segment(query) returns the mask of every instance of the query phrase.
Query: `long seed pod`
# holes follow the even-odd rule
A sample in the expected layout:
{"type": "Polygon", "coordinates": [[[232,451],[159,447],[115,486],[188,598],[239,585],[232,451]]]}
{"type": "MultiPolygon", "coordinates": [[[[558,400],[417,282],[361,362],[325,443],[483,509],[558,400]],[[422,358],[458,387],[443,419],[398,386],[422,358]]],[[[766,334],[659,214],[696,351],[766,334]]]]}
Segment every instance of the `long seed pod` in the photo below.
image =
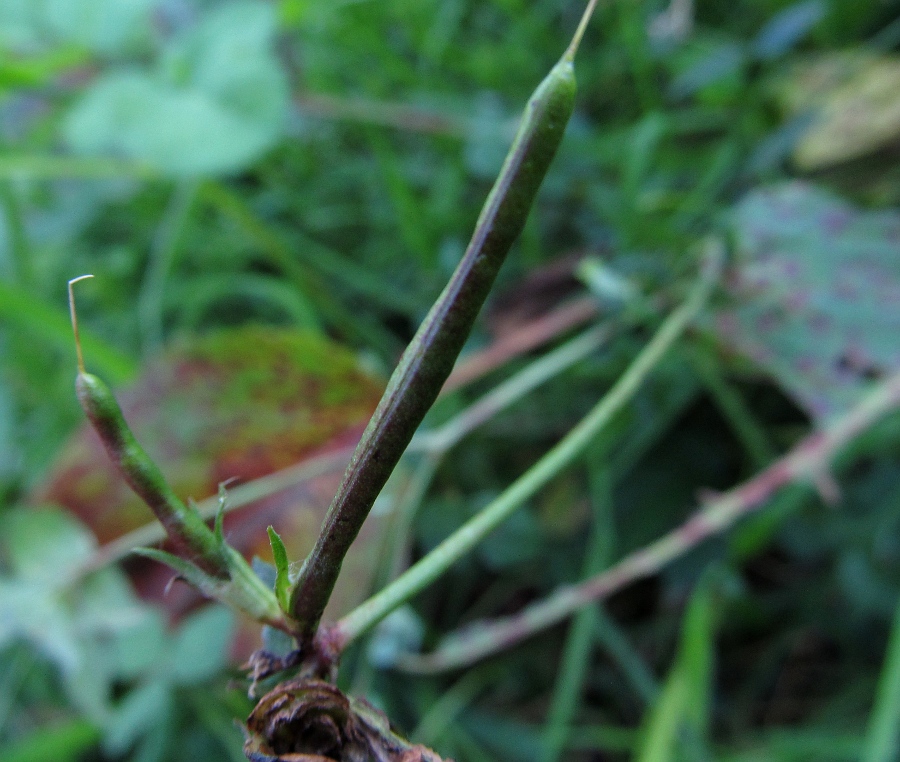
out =
{"type": "Polygon", "coordinates": [[[78,361],[76,384],[77,397],[85,413],[100,437],[109,456],[133,491],[148,505],[164,527],[178,554],[191,561],[209,575],[223,580],[229,577],[228,565],[217,538],[196,511],[184,504],[174,493],[155,464],[139,444],[127,424],[112,392],[100,378],[85,371],[81,349],[72,287],[74,283],[94,276],[86,275],[69,281],[69,300],[78,361]]]}
{"type": "Polygon", "coordinates": [[[377,497],[448,376],[510,248],[522,230],[539,187],[558,148],[574,106],[576,86],[573,63],[574,47],[570,48],[533,93],[523,115],[519,129],[478,220],[474,235],[455,273],[419,329],[389,381],[388,387],[362,438],[328,512],[316,544],[290,592],[290,611],[307,638],[313,635],[340,570],[341,562],[377,497]]]}

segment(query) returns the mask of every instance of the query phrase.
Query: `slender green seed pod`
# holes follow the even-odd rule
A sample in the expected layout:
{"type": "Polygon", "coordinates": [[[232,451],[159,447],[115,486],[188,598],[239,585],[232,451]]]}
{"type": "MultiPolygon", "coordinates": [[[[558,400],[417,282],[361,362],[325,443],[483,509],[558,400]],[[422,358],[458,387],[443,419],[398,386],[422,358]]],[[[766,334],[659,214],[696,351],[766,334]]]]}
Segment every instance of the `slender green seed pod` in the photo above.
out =
{"type": "Polygon", "coordinates": [[[290,610],[308,636],[314,633],[340,570],[341,562],[374,502],[451,371],[506,256],[524,226],[536,194],[560,144],[574,107],[576,84],[571,52],[567,52],[540,84],[530,98],[510,150],[479,217],[473,237],[457,269],[401,359],[355,453],[327,515],[319,538],[290,594],[290,610]]]}
{"type": "Polygon", "coordinates": [[[174,494],[159,469],[139,444],[127,424],[115,397],[105,383],[92,373],[79,372],[76,381],[76,393],[82,408],[100,437],[109,456],[133,491],[147,504],[165,528],[172,542],[176,545],[179,554],[193,561],[205,571],[214,576],[227,577],[227,569],[221,559],[220,546],[213,533],[196,511],[189,508],[174,494]]]}
{"type": "Polygon", "coordinates": [[[476,230],[467,252],[477,252],[479,256],[493,257],[504,256],[523,229],[537,192],[556,153],[573,110],[576,92],[576,82],[572,60],[564,56],[551,70],[531,96],[522,117],[519,129],[477,223],[476,230]]]}
{"type": "Polygon", "coordinates": [[[222,545],[197,512],[186,506],[174,493],[155,464],[134,437],[113,394],[101,379],[85,371],[79,340],[77,320],[71,285],[87,275],[69,282],[70,307],[78,357],[78,374],[76,380],[76,393],[81,406],[100,438],[108,454],[123,477],[132,489],[151,509],[165,528],[178,553],[193,562],[209,575],[223,579],[229,576],[228,566],[221,549],[222,545]]]}

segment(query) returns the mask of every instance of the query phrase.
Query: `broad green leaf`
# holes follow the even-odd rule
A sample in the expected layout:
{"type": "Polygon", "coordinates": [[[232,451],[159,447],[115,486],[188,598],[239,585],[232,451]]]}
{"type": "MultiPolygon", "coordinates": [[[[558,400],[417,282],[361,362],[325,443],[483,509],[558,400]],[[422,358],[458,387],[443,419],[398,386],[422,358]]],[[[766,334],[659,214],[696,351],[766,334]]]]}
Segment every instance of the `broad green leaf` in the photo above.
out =
{"type": "Polygon", "coordinates": [[[123,631],[141,625],[147,614],[146,608],[137,601],[122,572],[114,567],[101,570],[72,585],[72,576],[97,547],[92,534],[72,516],[55,507],[11,510],[4,518],[1,538],[10,569],[16,576],[0,578],[0,648],[15,641],[27,642],[58,670],[62,684],[72,703],[86,716],[99,723],[107,716],[112,681],[122,675],[116,649],[109,647],[123,631]]]}
{"type": "Polygon", "coordinates": [[[113,640],[111,646],[111,658],[114,663],[117,676],[126,679],[135,678],[148,670],[160,659],[167,644],[166,624],[162,615],[159,611],[148,609],[146,615],[134,626],[120,631],[113,640]]]}
{"type": "Polygon", "coordinates": [[[26,510],[20,509],[12,511],[5,516],[2,523],[2,542],[12,570],[17,577],[62,586],[67,583],[69,573],[90,557],[96,546],[96,542],[88,529],[66,512],[56,508],[45,507],[26,510]]]}
{"type": "Polygon", "coordinates": [[[126,695],[114,710],[109,720],[106,724],[103,744],[107,752],[117,756],[123,753],[153,726],[157,723],[157,718],[166,711],[171,701],[171,688],[164,680],[156,679],[133,690],[126,695]]]}
{"type": "Polygon", "coordinates": [[[78,643],[71,623],[53,594],[45,585],[25,580],[0,580],[0,647],[17,640],[24,640],[30,643],[48,659],[65,671],[77,668],[79,657],[78,643]]]}
{"type": "Polygon", "coordinates": [[[717,316],[717,329],[726,346],[744,354],[770,373],[783,389],[818,422],[830,419],[854,403],[874,378],[900,367],[900,257],[896,256],[900,232],[900,214],[893,210],[864,212],[824,190],[808,184],[791,183],[753,191],[736,206],[732,218],[738,260],[727,281],[733,302],[717,316]]]}
{"type": "Polygon", "coordinates": [[[3,0],[0,4],[0,48],[7,48],[20,53],[28,53],[65,45],[82,47],[95,53],[106,55],[120,52],[146,39],[150,33],[150,13],[157,0],[3,0]]]}
{"type": "Polygon", "coordinates": [[[98,728],[92,723],[83,719],[73,719],[48,725],[43,725],[22,739],[0,747],[0,762],[46,762],[50,760],[57,762],[72,762],[81,758],[88,749],[96,744],[100,736],[98,728]]]}
{"type": "Polygon", "coordinates": [[[275,28],[275,16],[271,6],[254,2],[237,2],[220,7],[203,18],[197,26],[172,41],[153,70],[134,69],[114,70],[98,78],[68,115],[64,129],[67,141],[78,154],[110,155],[142,162],[171,175],[185,176],[238,171],[252,162],[273,145],[282,132],[288,98],[287,81],[272,53],[271,43],[275,28]]]}
{"type": "Polygon", "coordinates": [[[235,629],[235,618],[229,610],[221,606],[209,606],[193,614],[184,621],[175,634],[171,649],[170,673],[175,681],[180,684],[192,684],[208,679],[225,666],[227,662],[227,649],[235,629]]]}
{"type": "Polygon", "coordinates": [[[73,620],[82,632],[98,632],[114,636],[138,626],[143,626],[153,610],[144,605],[136,596],[126,576],[117,568],[109,567],[92,573],[80,581],[78,585],[69,595],[67,599],[71,606],[73,620]]]}
{"type": "Polygon", "coordinates": [[[75,646],[77,650],[77,658],[74,664],[62,670],[62,682],[71,703],[85,716],[98,723],[104,723],[109,716],[114,678],[114,664],[105,638],[99,638],[93,633],[80,632],[75,629],[75,646]]]}

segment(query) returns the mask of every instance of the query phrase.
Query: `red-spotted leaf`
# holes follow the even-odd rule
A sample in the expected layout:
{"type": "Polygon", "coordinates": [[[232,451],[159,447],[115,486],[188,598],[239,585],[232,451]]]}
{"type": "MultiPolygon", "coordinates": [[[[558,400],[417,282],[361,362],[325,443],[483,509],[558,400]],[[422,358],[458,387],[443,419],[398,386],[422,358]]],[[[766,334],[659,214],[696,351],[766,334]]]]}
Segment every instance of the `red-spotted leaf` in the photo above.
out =
{"type": "Polygon", "coordinates": [[[736,206],[732,220],[738,258],[728,280],[732,303],[717,315],[716,327],[725,344],[757,362],[818,422],[834,417],[853,403],[872,380],[900,366],[900,213],[893,210],[863,211],[820,188],[809,184],[791,183],[753,191],[736,206]]]}

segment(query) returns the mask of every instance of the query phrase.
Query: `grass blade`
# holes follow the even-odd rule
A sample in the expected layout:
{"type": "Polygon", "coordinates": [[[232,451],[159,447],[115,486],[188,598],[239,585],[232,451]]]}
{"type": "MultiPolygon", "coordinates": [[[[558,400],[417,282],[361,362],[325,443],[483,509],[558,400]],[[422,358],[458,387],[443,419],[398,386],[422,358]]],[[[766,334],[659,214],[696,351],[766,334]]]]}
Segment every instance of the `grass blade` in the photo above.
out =
{"type": "Polygon", "coordinates": [[[874,706],[870,718],[862,762],[892,762],[898,758],[898,746],[900,746],[900,605],[898,605],[888,643],[885,663],[881,673],[874,706]]]}

